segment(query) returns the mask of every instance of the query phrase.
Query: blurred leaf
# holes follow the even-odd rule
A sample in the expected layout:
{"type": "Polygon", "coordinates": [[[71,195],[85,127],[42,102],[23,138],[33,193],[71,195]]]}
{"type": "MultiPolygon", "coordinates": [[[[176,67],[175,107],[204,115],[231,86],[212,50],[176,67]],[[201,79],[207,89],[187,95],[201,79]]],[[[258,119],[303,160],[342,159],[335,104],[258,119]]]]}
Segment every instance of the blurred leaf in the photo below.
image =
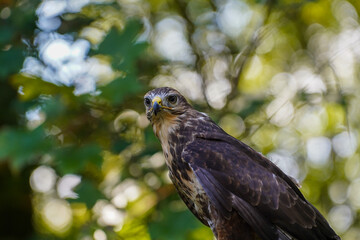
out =
{"type": "Polygon", "coordinates": [[[14,30],[10,25],[4,25],[0,26],[0,46],[6,45],[5,44],[10,42],[13,36],[15,31],[14,30]]]}
{"type": "Polygon", "coordinates": [[[0,50],[0,64],[1,68],[0,69],[0,80],[4,80],[5,77],[9,75],[13,74],[17,72],[21,69],[24,59],[25,59],[22,48],[12,47],[12,48],[6,51],[2,50],[1,52],[0,50]]]}
{"type": "Polygon", "coordinates": [[[147,227],[144,222],[143,222],[139,219],[132,219],[134,220],[127,221],[122,228],[118,234],[119,235],[121,239],[132,240],[149,240],[151,239],[149,235],[147,227]]]}
{"type": "Polygon", "coordinates": [[[162,151],[161,146],[159,141],[154,134],[152,129],[153,128],[149,127],[144,130],[145,138],[145,147],[146,147],[143,152],[143,154],[147,154],[150,155],[154,154],[159,151],[162,151]]]}
{"type": "Polygon", "coordinates": [[[190,233],[187,239],[188,240],[210,240],[214,239],[213,234],[210,228],[204,225],[202,227],[198,228],[190,233]]]}
{"type": "Polygon", "coordinates": [[[75,192],[79,195],[77,199],[68,199],[69,202],[81,202],[85,203],[88,209],[90,209],[94,206],[98,199],[106,198],[104,196],[93,183],[87,180],[82,180],[80,184],[75,188],[75,192]]]}
{"type": "Polygon", "coordinates": [[[78,173],[84,170],[87,164],[92,164],[100,168],[102,162],[101,153],[101,149],[98,145],[94,144],[88,144],[81,146],[72,146],[60,148],[54,151],[55,160],[58,166],[59,171],[63,174],[74,173],[78,173]]]}
{"type": "Polygon", "coordinates": [[[56,95],[60,93],[64,94],[73,95],[72,92],[72,88],[63,86],[58,86],[52,83],[46,82],[39,78],[27,75],[22,74],[18,74],[14,76],[13,76],[11,80],[12,84],[17,87],[21,87],[21,92],[22,92],[19,96],[21,100],[26,101],[39,97],[41,95],[56,95]]]}
{"type": "Polygon", "coordinates": [[[148,45],[145,43],[137,43],[136,39],[142,27],[141,23],[138,21],[133,20],[133,21],[128,22],[124,30],[120,32],[115,28],[112,29],[99,46],[95,53],[109,55],[112,59],[112,65],[114,69],[122,71],[123,76],[117,78],[105,86],[98,88],[103,93],[100,95],[116,104],[121,103],[126,96],[132,95],[144,89],[137,79],[135,66],[135,62],[140,54],[141,54],[148,45]]]}
{"type": "Polygon", "coordinates": [[[34,0],[30,1],[25,1],[21,3],[22,4],[17,3],[18,6],[10,10],[12,11],[10,16],[7,22],[7,24],[11,25],[15,29],[18,34],[21,34],[21,37],[25,37],[25,35],[32,35],[33,31],[36,27],[36,18],[37,18],[35,13],[36,7],[40,1],[41,0],[34,0]]]}
{"type": "Polygon", "coordinates": [[[325,106],[326,112],[328,116],[327,128],[329,132],[336,133],[342,130],[342,128],[346,123],[346,114],[345,110],[340,104],[332,103],[333,104],[328,104],[325,106]]]}
{"type": "Polygon", "coordinates": [[[100,87],[99,90],[101,90],[102,94],[101,95],[115,104],[121,103],[127,95],[128,96],[129,96],[139,92],[143,89],[142,85],[139,83],[133,75],[129,75],[124,78],[118,78],[114,80],[110,83],[103,87],[100,87]]]}
{"type": "Polygon", "coordinates": [[[124,70],[127,72],[128,69],[132,67],[136,59],[144,50],[148,45],[145,43],[136,43],[136,39],[142,27],[141,22],[134,20],[128,22],[123,32],[120,32],[115,28],[112,29],[99,46],[99,47],[96,53],[108,55],[112,56],[112,64],[115,69],[124,70]]]}
{"type": "Polygon", "coordinates": [[[117,139],[112,142],[113,146],[112,144],[112,152],[117,153],[119,153],[127,147],[133,143],[128,141],[127,141],[123,139],[117,139]]]}
{"type": "Polygon", "coordinates": [[[252,101],[249,103],[245,105],[247,106],[243,109],[241,111],[239,114],[243,119],[259,110],[266,102],[266,100],[264,99],[257,99],[252,101]]]}
{"type": "Polygon", "coordinates": [[[49,98],[45,98],[41,99],[42,109],[45,113],[48,121],[56,120],[64,114],[66,107],[63,103],[59,97],[51,97],[49,98]]]}
{"type": "Polygon", "coordinates": [[[147,127],[145,130],[145,141],[147,145],[150,144],[159,145],[160,142],[159,141],[156,137],[154,133],[153,134],[153,130],[152,127],[147,127]]]}
{"type": "Polygon", "coordinates": [[[69,32],[73,32],[78,31],[83,28],[89,25],[95,19],[91,18],[87,18],[89,17],[85,15],[81,15],[70,13],[64,15],[60,26],[57,31],[62,34],[65,34],[69,32]]]}
{"type": "Polygon", "coordinates": [[[35,157],[39,156],[44,153],[51,149],[52,145],[52,140],[47,139],[43,128],[39,127],[34,130],[30,131],[23,129],[5,129],[0,132],[0,161],[9,158],[11,165],[16,169],[20,169],[25,165],[31,163],[35,157]]]}
{"type": "Polygon", "coordinates": [[[149,232],[152,240],[169,240],[167,239],[176,240],[182,240],[187,238],[191,231],[202,225],[192,214],[189,210],[182,211],[176,212],[172,211],[168,208],[161,210],[162,217],[160,221],[152,222],[149,226],[149,232]]]}
{"type": "MultiPolygon", "coordinates": [[[[5,125],[15,125],[17,121],[16,122],[17,116],[17,112],[14,106],[15,105],[13,100],[17,98],[17,93],[15,89],[13,88],[9,82],[0,80],[0,103],[2,108],[1,109],[0,126],[5,125]]],[[[27,109],[25,111],[21,111],[21,113],[25,112],[27,109]]]]}

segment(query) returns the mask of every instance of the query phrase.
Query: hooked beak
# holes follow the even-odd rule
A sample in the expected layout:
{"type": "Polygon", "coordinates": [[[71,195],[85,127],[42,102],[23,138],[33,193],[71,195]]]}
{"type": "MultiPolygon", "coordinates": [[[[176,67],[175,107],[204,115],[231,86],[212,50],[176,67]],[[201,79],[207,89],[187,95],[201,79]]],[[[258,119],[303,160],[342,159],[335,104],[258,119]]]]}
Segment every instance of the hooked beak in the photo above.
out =
{"type": "Polygon", "coordinates": [[[163,106],[162,105],[162,99],[158,96],[157,96],[152,100],[153,106],[153,111],[155,115],[156,116],[159,111],[160,111],[163,106]]]}

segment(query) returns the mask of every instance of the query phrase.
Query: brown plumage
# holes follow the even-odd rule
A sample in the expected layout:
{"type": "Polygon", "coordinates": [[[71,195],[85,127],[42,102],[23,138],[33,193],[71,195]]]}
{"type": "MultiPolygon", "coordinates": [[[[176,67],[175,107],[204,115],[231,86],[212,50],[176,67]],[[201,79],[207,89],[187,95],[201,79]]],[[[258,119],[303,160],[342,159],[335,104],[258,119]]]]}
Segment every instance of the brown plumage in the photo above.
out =
{"type": "Polygon", "coordinates": [[[145,95],[144,100],[148,117],[153,127],[154,133],[160,140],[168,168],[170,177],[183,201],[196,217],[204,224],[210,227],[218,240],[262,239],[266,240],[285,239],[314,240],[340,239],[317,209],[306,200],[293,181],[275,165],[266,158],[245,144],[227,134],[206,115],[193,109],[182,95],[174,89],[165,87],[152,90],[145,95]]]}

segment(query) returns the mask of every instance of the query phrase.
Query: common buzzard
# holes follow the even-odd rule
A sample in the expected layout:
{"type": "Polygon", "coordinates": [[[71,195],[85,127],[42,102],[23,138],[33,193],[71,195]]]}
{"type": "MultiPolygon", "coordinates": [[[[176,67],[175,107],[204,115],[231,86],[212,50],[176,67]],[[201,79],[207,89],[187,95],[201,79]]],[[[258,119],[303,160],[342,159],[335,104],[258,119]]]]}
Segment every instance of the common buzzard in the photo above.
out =
{"type": "Polygon", "coordinates": [[[183,201],[196,217],[204,224],[209,226],[218,240],[245,240],[256,239],[271,240],[284,239],[313,240],[340,239],[317,209],[305,199],[292,179],[266,158],[242,142],[227,134],[205,114],[194,110],[183,96],[177,91],[171,88],[165,87],[155,89],[147,93],[144,98],[147,117],[151,123],[155,134],[161,143],[170,177],[183,201]]]}

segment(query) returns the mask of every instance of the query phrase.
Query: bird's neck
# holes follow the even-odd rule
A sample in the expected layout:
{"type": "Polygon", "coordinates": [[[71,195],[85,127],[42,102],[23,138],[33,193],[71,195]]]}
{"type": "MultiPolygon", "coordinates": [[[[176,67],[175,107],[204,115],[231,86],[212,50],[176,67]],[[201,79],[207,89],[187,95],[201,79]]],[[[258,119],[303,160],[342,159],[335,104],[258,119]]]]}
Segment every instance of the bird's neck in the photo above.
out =
{"type": "Polygon", "coordinates": [[[172,136],[178,131],[179,127],[179,122],[178,117],[174,116],[162,116],[152,123],[153,130],[156,136],[160,141],[167,165],[170,167],[174,158],[172,152],[171,154],[171,150],[173,147],[173,138],[172,136]]]}
{"type": "Polygon", "coordinates": [[[174,160],[180,157],[182,151],[186,144],[192,141],[195,136],[196,138],[196,133],[200,133],[205,130],[206,130],[209,123],[209,117],[205,114],[192,109],[183,114],[179,115],[164,115],[152,123],[153,130],[158,139],[160,140],[165,157],[167,165],[170,166],[174,160]]]}
{"type": "Polygon", "coordinates": [[[155,134],[162,144],[169,141],[169,136],[175,131],[179,128],[178,117],[173,115],[168,114],[164,114],[164,115],[160,117],[153,122],[152,124],[153,130],[155,134]]]}

